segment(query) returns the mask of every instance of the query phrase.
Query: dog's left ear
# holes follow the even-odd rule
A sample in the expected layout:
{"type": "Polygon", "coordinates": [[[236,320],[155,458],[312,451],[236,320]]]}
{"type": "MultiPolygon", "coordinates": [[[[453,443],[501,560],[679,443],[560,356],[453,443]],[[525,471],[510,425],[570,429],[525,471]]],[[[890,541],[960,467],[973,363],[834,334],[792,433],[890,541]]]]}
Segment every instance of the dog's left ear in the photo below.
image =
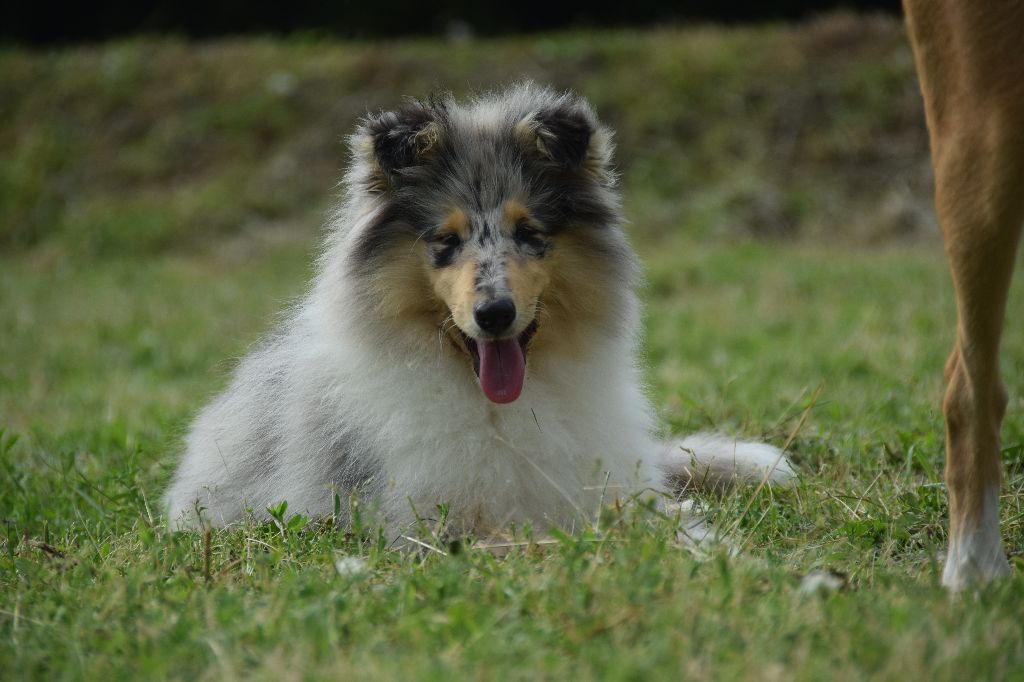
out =
{"type": "Polygon", "coordinates": [[[440,119],[444,112],[431,102],[412,102],[403,109],[387,112],[365,118],[351,141],[353,153],[367,164],[367,182],[371,189],[382,191],[392,187],[402,171],[421,164],[428,155],[439,146],[443,134],[440,119]]]}
{"type": "Polygon", "coordinates": [[[575,101],[567,101],[529,114],[516,125],[516,133],[526,146],[535,148],[541,157],[566,169],[587,171],[602,178],[608,176],[612,153],[611,133],[601,125],[586,103],[575,101]]]}

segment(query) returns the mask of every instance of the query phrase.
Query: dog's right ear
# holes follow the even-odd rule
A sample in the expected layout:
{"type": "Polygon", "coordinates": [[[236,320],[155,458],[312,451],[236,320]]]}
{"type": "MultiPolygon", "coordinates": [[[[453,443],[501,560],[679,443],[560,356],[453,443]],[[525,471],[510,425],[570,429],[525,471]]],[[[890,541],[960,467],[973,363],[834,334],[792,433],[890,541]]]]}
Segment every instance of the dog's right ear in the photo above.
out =
{"type": "Polygon", "coordinates": [[[515,133],[526,148],[557,167],[574,171],[581,171],[602,182],[611,183],[614,176],[611,166],[613,147],[610,132],[600,124],[590,107],[582,100],[564,96],[554,103],[527,114],[515,126],[515,133]]]}
{"type": "Polygon", "coordinates": [[[366,117],[351,140],[354,154],[368,164],[367,184],[371,190],[384,191],[393,187],[402,170],[417,166],[437,148],[441,140],[441,111],[427,103],[414,102],[405,108],[366,117]]]}

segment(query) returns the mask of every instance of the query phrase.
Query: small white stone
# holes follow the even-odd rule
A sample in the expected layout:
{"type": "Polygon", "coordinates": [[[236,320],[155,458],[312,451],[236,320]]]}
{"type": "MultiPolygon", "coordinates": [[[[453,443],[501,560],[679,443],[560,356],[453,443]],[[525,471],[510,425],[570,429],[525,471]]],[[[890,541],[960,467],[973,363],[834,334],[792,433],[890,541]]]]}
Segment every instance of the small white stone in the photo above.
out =
{"type": "Polygon", "coordinates": [[[845,582],[842,577],[834,573],[823,571],[813,571],[805,576],[802,580],[798,592],[804,595],[833,592],[843,587],[845,582]]]}
{"type": "Polygon", "coordinates": [[[336,556],[335,563],[335,568],[338,574],[343,577],[351,577],[359,575],[365,572],[368,568],[367,563],[362,557],[345,555],[336,556]]]}

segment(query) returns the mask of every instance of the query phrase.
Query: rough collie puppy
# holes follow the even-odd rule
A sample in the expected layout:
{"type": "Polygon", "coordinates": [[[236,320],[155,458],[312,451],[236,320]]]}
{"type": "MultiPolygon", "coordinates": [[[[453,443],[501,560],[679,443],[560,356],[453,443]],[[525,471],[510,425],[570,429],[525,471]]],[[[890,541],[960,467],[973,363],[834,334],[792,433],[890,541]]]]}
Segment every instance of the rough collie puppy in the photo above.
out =
{"type": "Polygon", "coordinates": [[[460,533],[491,534],[516,524],[572,529],[613,499],[649,489],[676,491],[691,481],[717,486],[731,478],[786,480],[793,472],[777,448],[704,434],[669,443],[657,439],[652,409],[644,392],[636,351],[640,315],[637,260],[622,231],[610,135],[584,100],[527,84],[461,104],[442,96],[366,119],[351,138],[353,160],[344,182],[344,201],[332,219],[312,288],[282,326],[240,362],[228,389],[198,415],[187,438],[186,450],[164,503],[176,523],[195,524],[198,514],[215,525],[227,525],[248,516],[265,517],[267,506],[287,500],[289,511],[315,516],[333,513],[335,495],[373,500],[381,521],[394,533],[446,506],[448,527],[460,533]]]}

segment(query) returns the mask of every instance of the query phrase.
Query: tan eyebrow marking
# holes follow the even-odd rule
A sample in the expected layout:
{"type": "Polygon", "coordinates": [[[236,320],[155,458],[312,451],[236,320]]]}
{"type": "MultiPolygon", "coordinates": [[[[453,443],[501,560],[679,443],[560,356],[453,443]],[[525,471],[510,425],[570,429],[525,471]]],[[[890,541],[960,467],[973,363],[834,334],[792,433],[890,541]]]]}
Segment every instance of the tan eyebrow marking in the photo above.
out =
{"type": "Polygon", "coordinates": [[[465,212],[459,208],[455,208],[446,215],[442,221],[439,231],[444,234],[457,234],[461,239],[466,240],[469,236],[469,219],[465,212]]]}

